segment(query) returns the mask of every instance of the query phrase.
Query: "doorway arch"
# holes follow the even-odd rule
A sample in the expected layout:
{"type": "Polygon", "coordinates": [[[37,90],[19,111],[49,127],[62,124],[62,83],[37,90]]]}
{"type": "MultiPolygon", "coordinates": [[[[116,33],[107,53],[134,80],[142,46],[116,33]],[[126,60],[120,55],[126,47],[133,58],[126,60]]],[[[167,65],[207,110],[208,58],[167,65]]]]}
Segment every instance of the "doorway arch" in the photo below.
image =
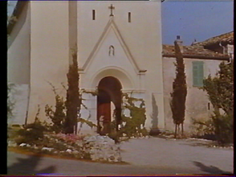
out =
{"type": "Polygon", "coordinates": [[[98,85],[97,108],[97,124],[98,124],[97,128],[97,132],[103,135],[104,135],[110,132],[112,128],[116,130],[118,130],[118,125],[121,121],[121,109],[122,91],[121,93],[122,86],[119,80],[116,78],[112,76],[107,76],[100,80],[99,84],[98,85]],[[114,110],[112,110],[112,102],[114,106],[114,110]],[[112,119],[113,117],[113,121],[111,121],[112,119]],[[111,122],[113,126],[111,126],[111,122]]]}

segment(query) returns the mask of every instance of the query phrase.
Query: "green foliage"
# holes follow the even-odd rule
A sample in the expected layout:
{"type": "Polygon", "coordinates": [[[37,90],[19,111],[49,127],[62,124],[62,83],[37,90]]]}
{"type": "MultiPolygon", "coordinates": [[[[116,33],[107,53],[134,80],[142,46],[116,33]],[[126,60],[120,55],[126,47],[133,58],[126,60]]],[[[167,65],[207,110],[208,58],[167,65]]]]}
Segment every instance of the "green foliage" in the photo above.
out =
{"type": "Polygon", "coordinates": [[[202,89],[206,91],[213,106],[215,110],[215,111],[219,111],[220,108],[228,115],[232,114],[233,110],[233,63],[225,64],[223,61],[219,66],[220,70],[217,72],[216,77],[212,78],[210,74],[204,81],[203,80],[204,85],[202,89]]]}
{"type": "Polygon", "coordinates": [[[226,115],[228,114],[221,115],[215,112],[215,113],[216,114],[212,115],[212,119],[214,127],[214,131],[216,138],[217,142],[222,145],[230,143],[233,143],[233,134],[234,130],[233,121],[233,115],[226,115]]]}
{"type": "Polygon", "coordinates": [[[57,133],[62,132],[64,127],[65,117],[66,117],[65,112],[65,102],[63,98],[64,97],[58,96],[60,95],[56,92],[56,88],[50,83],[49,83],[52,87],[53,91],[55,95],[55,103],[56,101],[55,108],[55,112],[52,107],[53,106],[49,106],[48,103],[45,107],[45,112],[47,117],[51,120],[53,124],[51,128],[51,130],[56,132],[57,133]]]}
{"type": "Polygon", "coordinates": [[[58,140],[57,138],[51,139],[47,137],[44,137],[44,139],[40,141],[38,141],[35,145],[39,146],[40,147],[44,147],[53,148],[58,151],[64,151],[68,149],[67,145],[64,144],[64,142],[58,140]]]}
{"type": "Polygon", "coordinates": [[[67,75],[68,83],[67,95],[66,100],[66,105],[65,103],[66,109],[66,117],[64,129],[65,129],[65,133],[70,134],[77,132],[77,114],[80,110],[81,100],[79,92],[79,75],[78,71],[77,54],[75,51],[73,55],[72,54],[72,59],[73,59],[72,63],[69,67],[69,71],[67,75]]]}
{"type": "MultiPolygon", "coordinates": [[[[55,111],[54,111],[52,106],[49,106],[48,103],[45,107],[45,112],[47,117],[52,120],[53,125],[51,126],[47,125],[49,124],[44,123],[46,128],[47,127],[50,130],[56,132],[54,133],[64,132],[66,116],[66,112],[65,101],[62,96],[59,95],[56,90],[57,90],[49,81],[48,83],[50,84],[55,95],[55,99],[56,103],[55,107],[55,111]]],[[[94,122],[89,121],[89,119],[91,116],[90,114],[89,117],[86,119],[81,118],[77,118],[77,120],[76,121],[81,123],[80,128],[81,129],[83,124],[85,123],[86,124],[90,127],[92,128],[98,126],[93,123],[94,122]]],[[[82,98],[82,93],[88,93],[94,96],[97,95],[97,91],[93,92],[84,90],[85,89],[81,89],[79,93],[79,97],[81,101],[85,100],[83,99],[82,98]]],[[[80,105],[84,107],[85,109],[89,109],[82,103],[84,102],[81,102],[80,105]]],[[[65,85],[62,84],[63,88],[66,90],[67,90],[65,85]]],[[[80,117],[80,112],[77,113],[79,113],[78,117],[80,117]]]]}
{"type": "Polygon", "coordinates": [[[84,93],[88,93],[92,95],[93,96],[97,96],[98,94],[98,90],[92,91],[88,91],[84,89],[81,89],[81,92],[84,93]]]}
{"type": "Polygon", "coordinates": [[[215,140],[214,129],[213,121],[210,119],[201,119],[197,118],[199,119],[192,119],[192,129],[194,130],[193,135],[194,137],[207,139],[214,140],[215,140]]]}
{"type": "Polygon", "coordinates": [[[23,129],[18,130],[17,135],[18,133],[18,138],[16,139],[16,143],[18,144],[25,143],[33,145],[34,144],[39,140],[42,140],[44,136],[44,132],[46,131],[46,128],[42,125],[40,121],[37,120],[33,123],[25,125],[23,129]]]}
{"type": "Polygon", "coordinates": [[[46,115],[50,120],[51,118],[52,123],[53,123],[52,127],[52,131],[55,131],[57,133],[62,132],[64,127],[65,117],[66,117],[65,112],[65,102],[63,98],[64,97],[59,96],[57,92],[56,91],[55,87],[51,84],[53,91],[55,95],[55,102],[56,100],[55,108],[55,112],[52,107],[53,106],[49,106],[48,103],[45,107],[45,111],[46,115]]]}
{"type": "Polygon", "coordinates": [[[8,23],[12,23],[17,22],[18,18],[17,20],[16,16],[8,16],[8,23]]]}
{"type": "MultiPolygon", "coordinates": [[[[7,20],[8,23],[13,23],[17,21],[17,20],[16,16],[12,16],[14,15],[8,13],[7,20]]],[[[15,4],[12,4],[12,1],[7,1],[7,5],[8,11],[10,8],[14,8],[13,5],[15,4]]]]}
{"type": "Polygon", "coordinates": [[[233,84],[233,64],[232,62],[227,64],[223,62],[221,62],[219,66],[220,70],[219,70],[214,78],[212,78],[210,74],[204,81],[203,80],[204,85],[202,89],[207,92],[207,93],[212,104],[214,109],[214,113],[211,117],[211,121],[214,128],[214,133],[218,142],[218,143],[223,144],[232,143],[233,141],[233,103],[234,99],[233,84]],[[219,110],[223,110],[223,114],[221,111],[219,110]]]}
{"type": "Polygon", "coordinates": [[[118,133],[120,135],[118,136],[122,136],[123,134],[127,134],[125,135],[130,138],[130,137],[135,136],[133,137],[145,136],[148,134],[145,128],[144,127],[146,119],[145,111],[146,112],[144,101],[143,99],[139,99],[132,97],[125,93],[124,95],[123,93],[124,100],[127,100],[122,104],[124,105],[123,110],[127,108],[130,112],[130,116],[128,116],[122,115],[122,120],[121,127],[118,133]],[[137,106],[136,107],[135,102],[141,102],[139,106],[137,106]]]}
{"type": "Polygon", "coordinates": [[[13,125],[8,126],[7,131],[7,138],[13,140],[17,138],[18,136],[17,132],[21,129],[22,129],[22,126],[17,124],[13,124],[13,125]]]}
{"type": "Polygon", "coordinates": [[[8,118],[11,118],[13,115],[13,111],[15,103],[12,99],[11,100],[10,94],[13,90],[14,88],[14,84],[11,83],[10,85],[8,82],[7,89],[7,114],[8,118]]]}
{"type": "Polygon", "coordinates": [[[173,86],[173,91],[171,94],[172,99],[170,103],[171,108],[172,112],[172,116],[174,123],[176,127],[175,130],[175,138],[177,134],[177,126],[178,128],[181,123],[182,127],[182,135],[183,133],[183,126],[185,115],[185,105],[187,92],[186,79],[185,71],[185,67],[182,54],[180,50],[180,48],[176,41],[175,44],[176,64],[175,62],[176,70],[176,78],[174,79],[173,86]]]}
{"type": "Polygon", "coordinates": [[[91,160],[91,156],[90,153],[83,153],[83,157],[82,155],[83,159],[90,160],[91,160]]]}
{"type": "Polygon", "coordinates": [[[109,137],[115,141],[115,143],[118,143],[119,141],[119,137],[123,137],[122,136],[121,132],[117,131],[119,132],[115,131],[115,126],[114,129],[111,130],[108,134],[109,137]]]}
{"type": "Polygon", "coordinates": [[[85,123],[91,128],[98,126],[91,121],[81,118],[79,118],[78,121],[79,122],[83,123],[81,124],[85,123]]]}
{"type": "MultiPolygon", "coordinates": [[[[88,120],[91,118],[91,115],[89,111],[89,117],[88,115],[87,119],[81,118],[81,116],[80,111],[78,117],[77,121],[80,122],[80,127],[78,129],[78,133],[80,132],[84,123],[88,125],[91,128],[96,127],[98,126],[91,121],[88,120]]],[[[91,96],[96,96],[98,94],[97,91],[97,89],[95,92],[89,91],[84,90],[86,89],[81,89],[79,94],[80,94],[80,107],[81,105],[84,109],[88,110],[88,108],[83,102],[84,99],[82,98],[82,94],[85,93],[93,95],[91,96]]]]}

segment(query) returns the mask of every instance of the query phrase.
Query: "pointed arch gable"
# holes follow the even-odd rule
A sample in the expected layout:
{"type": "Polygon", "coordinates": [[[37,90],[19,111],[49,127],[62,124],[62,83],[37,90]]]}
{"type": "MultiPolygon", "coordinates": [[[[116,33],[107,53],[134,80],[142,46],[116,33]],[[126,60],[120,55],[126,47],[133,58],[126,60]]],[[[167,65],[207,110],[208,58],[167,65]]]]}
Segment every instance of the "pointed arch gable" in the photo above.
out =
{"type": "Polygon", "coordinates": [[[80,70],[81,71],[85,71],[87,70],[89,66],[92,62],[96,54],[99,50],[103,42],[110,31],[111,30],[113,30],[124,51],[124,52],[135,70],[137,74],[143,73],[145,70],[140,69],[140,68],[134,58],[129,49],[120,32],[116,24],[113,19],[112,17],[108,22],[104,30],[99,39],[95,45],[89,56],[84,64],[80,70]]]}

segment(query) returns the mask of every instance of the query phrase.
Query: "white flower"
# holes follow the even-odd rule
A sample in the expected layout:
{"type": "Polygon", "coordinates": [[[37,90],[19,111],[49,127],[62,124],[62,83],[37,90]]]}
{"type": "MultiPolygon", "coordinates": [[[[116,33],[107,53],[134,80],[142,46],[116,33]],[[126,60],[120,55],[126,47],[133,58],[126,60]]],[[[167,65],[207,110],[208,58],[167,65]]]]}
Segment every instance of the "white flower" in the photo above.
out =
{"type": "Polygon", "coordinates": [[[51,151],[53,150],[53,148],[43,147],[42,150],[51,151]]]}
{"type": "Polygon", "coordinates": [[[66,152],[71,153],[73,151],[71,149],[67,149],[66,152]]]}

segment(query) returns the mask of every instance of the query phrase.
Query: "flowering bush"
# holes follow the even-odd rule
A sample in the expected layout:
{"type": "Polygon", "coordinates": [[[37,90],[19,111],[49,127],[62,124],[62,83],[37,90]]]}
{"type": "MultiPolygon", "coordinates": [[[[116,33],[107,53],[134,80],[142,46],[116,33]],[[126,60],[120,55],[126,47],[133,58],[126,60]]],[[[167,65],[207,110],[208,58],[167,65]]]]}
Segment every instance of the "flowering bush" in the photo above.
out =
{"type": "Polygon", "coordinates": [[[68,143],[74,143],[79,140],[83,140],[83,137],[77,135],[71,134],[67,134],[59,133],[55,135],[54,136],[54,137],[60,139],[58,140],[62,140],[68,143]]]}

